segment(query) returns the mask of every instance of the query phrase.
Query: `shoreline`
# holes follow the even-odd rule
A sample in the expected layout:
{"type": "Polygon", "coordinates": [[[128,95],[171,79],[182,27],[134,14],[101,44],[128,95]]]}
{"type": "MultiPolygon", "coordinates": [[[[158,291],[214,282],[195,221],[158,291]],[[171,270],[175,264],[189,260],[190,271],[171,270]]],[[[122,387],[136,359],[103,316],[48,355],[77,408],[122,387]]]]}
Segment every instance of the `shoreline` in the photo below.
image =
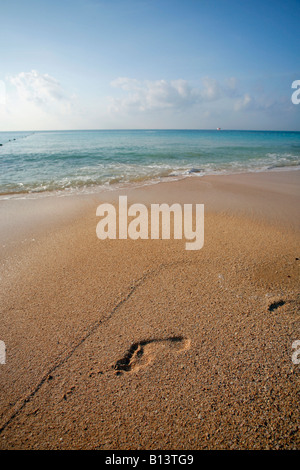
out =
{"type": "Polygon", "coordinates": [[[299,388],[299,366],[292,362],[292,342],[299,339],[299,171],[192,178],[126,190],[129,202],[140,202],[146,205],[157,202],[205,203],[205,242],[201,251],[185,252],[183,240],[98,240],[96,236],[96,207],[103,202],[116,203],[121,190],[83,196],[10,200],[0,203],[1,295],[2,314],[0,336],[7,346],[7,363],[0,366],[0,449],[7,449],[262,449],[300,449],[297,392],[299,388]]]}
{"type": "Polygon", "coordinates": [[[233,177],[243,176],[249,174],[254,175],[259,174],[280,173],[284,172],[291,173],[300,171],[300,166],[296,166],[294,167],[283,167],[253,170],[245,170],[233,172],[217,172],[207,173],[199,175],[202,172],[198,170],[196,172],[192,171],[186,174],[161,176],[153,178],[137,180],[122,183],[104,184],[93,184],[89,186],[85,186],[79,187],[38,191],[28,191],[6,192],[0,193],[0,201],[11,200],[17,200],[53,197],[90,196],[108,192],[125,191],[132,189],[138,189],[154,185],[174,182],[184,180],[189,178],[226,177],[234,176],[233,177]]]}

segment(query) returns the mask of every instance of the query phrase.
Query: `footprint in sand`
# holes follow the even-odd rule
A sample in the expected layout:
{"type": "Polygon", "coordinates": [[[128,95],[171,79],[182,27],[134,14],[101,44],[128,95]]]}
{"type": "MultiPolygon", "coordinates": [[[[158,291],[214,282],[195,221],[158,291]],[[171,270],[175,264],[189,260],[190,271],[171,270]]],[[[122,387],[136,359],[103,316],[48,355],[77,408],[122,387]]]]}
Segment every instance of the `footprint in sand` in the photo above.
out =
{"type": "Polygon", "coordinates": [[[268,309],[271,313],[272,312],[282,306],[286,304],[286,301],[285,301],[281,299],[280,300],[272,302],[268,307],[268,309]]]}
{"type": "Polygon", "coordinates": [[[119,375],[123,372],[127,372],[136,371],[152,363],[154,359],[158,354],[162,354],[170,351],[177,353],[189,349],[190,345],[190,340],[180,336],[174,336],[163,339],[152,339],[138,342],[133,344],[124,356],[113,366],[117,374],[119,375]]]}

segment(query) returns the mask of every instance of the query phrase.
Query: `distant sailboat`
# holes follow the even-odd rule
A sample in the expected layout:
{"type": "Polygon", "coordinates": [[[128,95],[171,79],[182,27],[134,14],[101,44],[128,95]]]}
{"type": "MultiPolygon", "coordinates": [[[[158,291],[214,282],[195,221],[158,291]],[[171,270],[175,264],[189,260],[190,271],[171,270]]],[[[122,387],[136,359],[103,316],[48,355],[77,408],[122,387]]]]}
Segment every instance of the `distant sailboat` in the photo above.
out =
{"type": "Polygon", "coordinates": [[[222,129],[219,127],[216,129],[219,131],[222,129]]]}

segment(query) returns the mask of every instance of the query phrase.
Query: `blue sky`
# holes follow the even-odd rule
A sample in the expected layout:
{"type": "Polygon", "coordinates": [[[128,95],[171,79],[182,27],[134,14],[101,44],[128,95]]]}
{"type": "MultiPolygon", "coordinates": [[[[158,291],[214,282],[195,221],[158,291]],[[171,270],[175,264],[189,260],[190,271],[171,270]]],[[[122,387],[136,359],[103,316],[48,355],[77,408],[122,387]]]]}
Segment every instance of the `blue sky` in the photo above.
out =
{"type": "Polygon", "coordinates": [[[267,129],[300,130],[300,106],[292,103],[292,82],[300,79],[300,0],[263,0],[259,1],[213,0],[59,0],[2,0],[0,4],[1,29],[0,34],[0,130],[130,128],[182,128],[267,129]]]}

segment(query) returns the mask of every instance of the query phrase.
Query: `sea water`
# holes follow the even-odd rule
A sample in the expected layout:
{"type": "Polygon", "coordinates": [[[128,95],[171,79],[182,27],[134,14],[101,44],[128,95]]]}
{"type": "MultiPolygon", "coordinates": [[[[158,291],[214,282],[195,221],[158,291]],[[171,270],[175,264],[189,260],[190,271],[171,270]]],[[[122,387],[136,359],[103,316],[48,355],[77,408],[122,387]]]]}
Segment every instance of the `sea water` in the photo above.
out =
{"type": "Polygon", "coordinates": [[[189,176],[196,177],[212,174],[223,174],[266,171],[291,170],[300,168],[300,132],[257,131],[195,130],[86,130],[78,131],[0,132],[0,197],[14,197],[29,194],[47,194],[54,191],[65,194],[81,191],[89,191],[126,186],[130,184],[151,184],[156,182],[189,176]]]}

